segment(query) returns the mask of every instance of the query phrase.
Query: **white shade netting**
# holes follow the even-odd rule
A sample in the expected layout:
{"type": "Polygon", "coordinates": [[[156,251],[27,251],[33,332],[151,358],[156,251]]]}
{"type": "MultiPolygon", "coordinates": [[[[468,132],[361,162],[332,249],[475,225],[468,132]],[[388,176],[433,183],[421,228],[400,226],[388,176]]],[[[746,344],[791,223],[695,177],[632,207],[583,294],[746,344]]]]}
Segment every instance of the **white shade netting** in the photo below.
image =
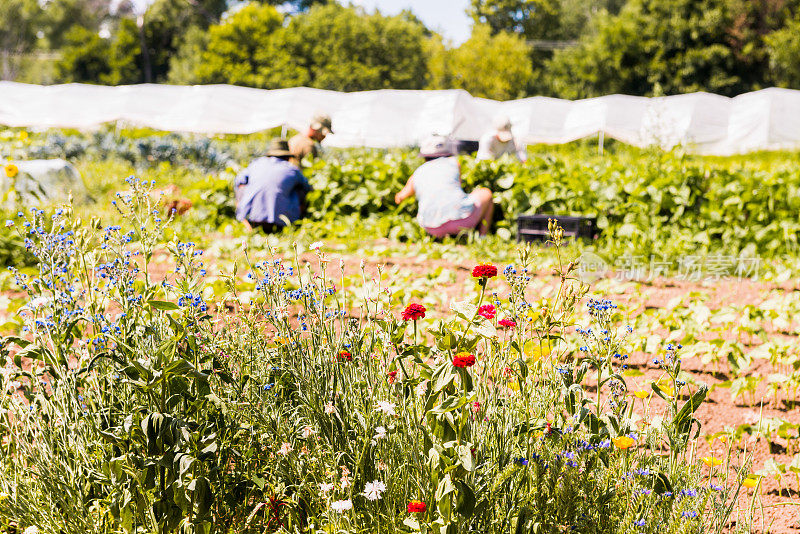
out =
{"type": "Polygon", "coordinates": [[[113,87],[76,84],[45,86],[0,81],[0,125],[35,129],[55,127],[90,129],[115,121],[167,131],[209,134],[245,134],[282,126],[303,129],[314,115],[324,111],[332,116],[334,133],[324,143],[329,146],[342,147],[363,146],[381,148],[415,145],[429,133],[449,134],[458,139],[476,140],[491,127],[493,117],[500,114],[508,115],[514,126],[514,133],[522,143],[564,143],[600,134],[636,146],[660,145],[666,148],[681,144],[699,153],[722,155],[759,150],[792,149],[800,147],[800,91],[772,88],[730,98],[706,93],[698,93],[654,98],[614,95],[575,101],[538,97],[502,102],[473,97],[463,90],[385,90],[345,93],[307,88],[264,90],[225,85],[183,86],[149,84],[113,87]]]}

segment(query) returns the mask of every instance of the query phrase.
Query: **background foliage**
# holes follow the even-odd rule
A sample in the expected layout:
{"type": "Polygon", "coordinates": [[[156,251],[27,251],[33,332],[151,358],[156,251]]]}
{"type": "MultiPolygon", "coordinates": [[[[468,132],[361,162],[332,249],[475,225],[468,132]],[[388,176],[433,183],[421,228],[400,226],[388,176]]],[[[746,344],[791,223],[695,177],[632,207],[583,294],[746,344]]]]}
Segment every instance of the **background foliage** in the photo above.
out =
{"type": "Polygon", "coordinates": [[[539,94],[567,98],[581,98],[616,92],[646,95],[707,91],[730,95],[770,86],[797,87],[800,74],[797,51],[800,46],[799,0],[473,0],[467,11],[475,23],[471,38],[456,47],[423,25],[410,11],[390,17],[328,0],[286,2],[254,1],[229,11],[225,0],[157,0],[139,17],[125,1],[113,10],[111,0],[9,0],[0,7],[0,77],[38,83],[73,82],[124,84],[147,82],[196,83],[229,83],[262,88],[305,86],[339,90],[463,88],[478,96],[506,99],[539,94]]]}

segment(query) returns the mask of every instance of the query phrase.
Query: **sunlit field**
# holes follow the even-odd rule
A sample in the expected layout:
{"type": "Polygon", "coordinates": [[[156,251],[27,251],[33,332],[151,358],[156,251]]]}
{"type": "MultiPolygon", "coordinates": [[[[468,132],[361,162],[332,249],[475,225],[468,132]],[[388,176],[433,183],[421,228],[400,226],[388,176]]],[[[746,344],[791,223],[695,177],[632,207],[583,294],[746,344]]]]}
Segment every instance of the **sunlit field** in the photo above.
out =
{"type": "MultiPolygon", "coordinates": [[[[493,235],[432,240],[417,226],[413,200],[394,205],[394,196],[421,161],[413,150],[331,150],[305,172],[312,186],[306,218],[277,234],[250,233],[234,219],[232,178],[264,149],[269,134],[207,138],[129,129],[104,129],[92,135],[66,131],[28,132],[8,129],[0,133],[9,160],[63,157],[78,169],[86,189],[72,191],[72,203],[26,200],[4,190],[0,254],[7,268],[0,276],[1,384],[0,411],[0,531],[33,533],[270,532],[588,532],[607,533],[786,532],[796,526],[800,471],[800,420],[795,411],[800,380],[797,214],[800,207],[798,153],[782,152],[724,158],[693,155],[689,150],[643,150],[609,142],[601,155],[593,142],[529,147],[529,162],[460,160],[465,188],[490,187],[497,207],[493,235]],[[548,242],[518,243],[516,216],[535,213],[597,217],[597,237],[575,241],[552,223],[548,242]]],[[[5,174],[12,187],[26,176],[5,174]]]]}

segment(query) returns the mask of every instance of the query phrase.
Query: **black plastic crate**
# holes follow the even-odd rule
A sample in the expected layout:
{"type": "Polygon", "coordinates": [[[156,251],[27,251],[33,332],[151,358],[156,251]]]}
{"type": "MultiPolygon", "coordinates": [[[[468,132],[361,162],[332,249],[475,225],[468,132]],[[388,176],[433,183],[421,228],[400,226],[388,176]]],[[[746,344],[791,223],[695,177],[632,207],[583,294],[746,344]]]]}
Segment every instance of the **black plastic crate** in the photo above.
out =
{"type": "Polygon", "coordinates": [[[470,140],[456,140],[456,146],[458,154],[473,154],[477,152],[479,147],[479,142],[470,140]]]}
{"type": "Polygon", "coordinates": [[[535,215],[521,215],[517,217],[518,232],[517,233],[517,240],[527,242],[538,241],[545,242],[549,237],[548,227],[550,218],[556,220],[563,229],[565,238],[573,238],[596,239],[598,232],[596,222],[596,217],[566,216],[547,214],[537,214],[535,215]]]}

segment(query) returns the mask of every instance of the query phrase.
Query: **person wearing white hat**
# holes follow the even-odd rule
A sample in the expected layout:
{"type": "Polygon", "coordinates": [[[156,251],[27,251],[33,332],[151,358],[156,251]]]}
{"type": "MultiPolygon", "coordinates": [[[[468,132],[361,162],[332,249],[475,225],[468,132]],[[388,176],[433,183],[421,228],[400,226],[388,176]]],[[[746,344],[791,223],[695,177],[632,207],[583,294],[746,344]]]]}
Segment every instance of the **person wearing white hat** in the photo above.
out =
{"type": "Polygon", "coordinates": [[[493,198],[491,190],[484,187],[477,188],[469,194],[465,193],[461,186],[460,168],[454,143],[449,138],[434,135],[421,144],[420,155],[427,161],[416,169],[401,191],[396,194],[395,201],[399,204],[414,195],[419,203],[417,220],[427,233],[439,239],[447,235],[457,235],[462,232],[477,229],[482,236],[488,234],[493,214],[493,198]]]}
{"type": "Polygon", "coordinates": [[[506,154],[512,154],[521,161],[526,161],[526,154],[524,149],[519,149],[514,139],[511,120],[506,115],[498,115],[493,122],[493,129],[482,136],[479,142],[479,146],[476,158],[477,160],[496,159],[506,154]]]}

